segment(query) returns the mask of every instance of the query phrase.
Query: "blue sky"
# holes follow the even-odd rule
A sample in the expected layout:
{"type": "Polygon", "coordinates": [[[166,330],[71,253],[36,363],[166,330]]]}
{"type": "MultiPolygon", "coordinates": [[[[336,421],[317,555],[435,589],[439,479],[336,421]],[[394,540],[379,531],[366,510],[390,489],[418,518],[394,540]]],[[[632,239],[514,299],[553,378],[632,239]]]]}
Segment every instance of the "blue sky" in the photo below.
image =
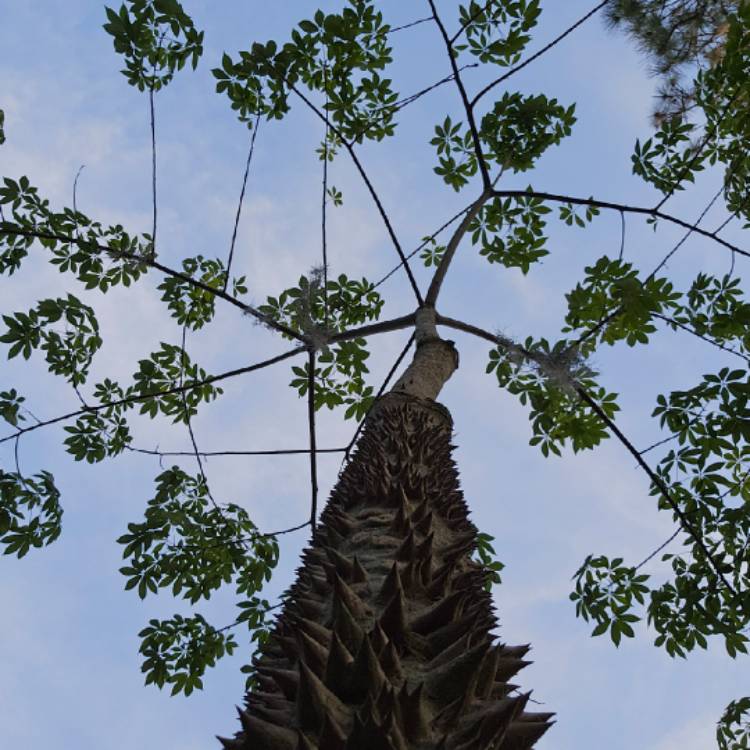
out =
{"type": "MultiPolygon", "coordinates": [[[[647,482],[621,447],[610,441],[591,454],[545,459],[532,447],[525,409],[484,374],[488,346],[454,332],[462,364],[440,398],[453,412],[463,488],[478,528],[496,537],[499,557],[507,566],[496,596],[503,641],[533,644],[532,663],[518,678],[559,721],[538,745],[542,750],[701,749],[712,746],[713,724],[728,701],[746,693],[743,664],[727,658],[720,643],[678,662],[651,646],[654,633],[638,627],[638,638],[616,649],[576,618],[568,596],[571,576],[588,553],[620,554],[634,564],[671,534],[671,522],[647,494],[647,482]]],[[[204,748],[238,728],[232,705],[241,702],[246,645],[207,675],[202,694],[173,698],[141,683],[137,633],[150,618],[191,610],[165,595],[142,602],[123,588],[117,538],[141,514],[160,469],[156,459],[131,454],[94,467],[79,465],[61,450],[62,430],[53,428],[23,438],[20,455],[24,471],[52,470],[62,490],[65,511],[63,537],[48,549],[0,562],[0,720],[4,746],[22,748],[204,748]]],[[[58,206],[71,204],[73,179],[82,163],[77,202],[84,213],[143,232],[150,228],[150,155],[147,98],[127,85],[106,33],[101,4],[82,0],[35,2],[0,0],[0,108],[5,109],[7,143],[0,148],[0,175],[27,176],[58,206]]],[[[184,3],[206,35],[206,52],[197,73],[184,72],[156,99],[159,158],[159,256],[169,266],[195,254],[226,257],[249,137],[223,98],[214,94],[210,71],[225,50],[233,52],[259,40],[284,37],[291,25],[318,5],[196,0],[184,3]]],[[[544,157],[537,172],[508,179],[504,184],[648,205],[656,194],[629,173],[634,139],[647,135],[654,83],[631,45],[594,19],[508,83],[511,89],[579,103],[573,136],[544,157]]],[[[247,274],[252,302],[277,293],[319,262],[320,165],[313,151],[322,137],[320,123],[298,106],[283,123],[264,123],[259,133],[237,245],[236,270],[247,274]]],[[[620,250],[620,216],[602,214],[586,232],[551,223],[550,255],[528,275],[488,265],[469,244],[462,248],[444,289],[441,312],[514,337],[557,336],[565,309],[564,295],[597,257],[620,250]]],[[[446,116],[461,117],[455,89],[446,85],[403,111],[396,139],[361,149],[361,156],[405,247],[412,248],[472,197],[467,192],[457,197],[433,175],[432,128],[446,116]]],[[[136,360],[181,333],[158,300],[156,274],[129,290],[88,296],[44,262],[39,251],[16,277],[0,279],[0,308],[7,313],[70,290],[94,304],[106,338],[89,382],[111,375],[127,381],[136,360]]],[[[305,447],[306,406],[287,385],[290,369],[283,365],[228,384],[220,400],[195,418],[196,437],[203,450],[305,447]]],[[[657,392],[688,386],[721,362],[702,343],[668,331],[657,334],[650,348],[603,350],[593,358],[605,384],[620,394],[622,429],[641,447],[661,437],[650,415],[657,392]]],[[[310,497],[305,457],[210,459],[206,469],[215,496],[243,504],[262,530],[288,527],[305,519],[310,497]]],[[[331,167],[330,182],[344,192],[344,207],[330,211],[329,249],[332,272],[377,279],[392,267],[395,255],[373,206],[343,155],[331,167]]],[[[190,335],[189,351],[211,373],[278,354],[286,344],[232,310],[221,310],[210,332],[190,335]]],[[[394,36],[396,89],[406,95],[447,75],[447,62],[434,26],[424,24],[394,36]]],[[[50,417],[72,408],[76,397],[35,359],[1,364],[0,389],[15,385],[40,417],[50,417]]],[[[638,220],[628,219],[626,257],[648,272],[681,235],[666,226],[655,233],[638,220]]],[[[692,237],[668,267],[683,287],[699,269],[723,274],[730,261],[721,249],[692,237]]],[[[532,51],[589,9],[591,0],[547,1],[532,51]]],[[[186,431],[159,420],[137,423],[135,443],[144,447],[187,449],[186,431]]],[[[674,213],[694,221],[720,182],[710,172],[668,204],[674,213]]],[[[372,375],[378,385],[409,334],[402,332],[372,339],[372,375]]],[[[267,594],[272,599],[290,583],[305,534],[283,538],[282,561],[267,594]]],[[[387,316],[410,312],[413,300],[401,274],[383,286],[387,316]]],[[[324,412],[319,419],[319,444],[345,445],[354,425],[324,412]]],[[[395,25],[427,15],[426,3],[385,1],[380,6],[395,25]]],[[[235,620],[232,597],[226,594],[198,608],[217,627],[235,620]]],[[[339,458],[320,456],[322,496],[335,480],[339,458]]],[[[445,19],[455,26],[454,3],[440,3],[445,19]]],[[[716,227],[725,216],[717,206],[705,223],[716,227]]],[[[473,89],[482,79],[467,70],[466,84],[473,89]]],[[[10,467],[13,454],[3,445],[0,460],[10,467]]],[[[655,563],[649,570],[658,579],[668,572],[655,563]]]]}

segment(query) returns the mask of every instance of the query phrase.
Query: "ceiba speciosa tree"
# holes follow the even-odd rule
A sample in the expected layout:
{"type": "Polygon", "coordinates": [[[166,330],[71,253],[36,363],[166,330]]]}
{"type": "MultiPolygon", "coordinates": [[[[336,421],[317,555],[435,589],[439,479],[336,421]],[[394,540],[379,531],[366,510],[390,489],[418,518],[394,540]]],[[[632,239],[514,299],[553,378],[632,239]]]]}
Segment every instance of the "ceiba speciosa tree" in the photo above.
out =
{"type": "Polygon", "coordinates": [[[514,676],[524,666],[528,645],[510,646],[494,642],[496,621],[483,567],[471,559],[478,531],[469,519],[452,456],[452,421],[449,411],[435,399],[459,363],[454,343],[438,337],[432,308],[421,308],[416,315],[416,350],[411,364],[369,415],[354,454],[334,488],[270,638],[256,656],[257,688],[249,692],[239,717],[243,728],[235,738],[220,740],[230,750],[516,750],[529,749],[549,726],[552,714],[525,711],[529,694],[515,694],[514,676]]]}

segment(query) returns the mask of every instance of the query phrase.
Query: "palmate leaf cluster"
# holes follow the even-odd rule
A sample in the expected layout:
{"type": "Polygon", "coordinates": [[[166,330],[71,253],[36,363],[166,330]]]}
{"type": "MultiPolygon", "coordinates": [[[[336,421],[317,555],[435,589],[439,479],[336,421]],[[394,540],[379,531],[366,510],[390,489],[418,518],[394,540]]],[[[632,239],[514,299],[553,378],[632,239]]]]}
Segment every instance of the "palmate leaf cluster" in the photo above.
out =
{"type": "Polygon", "coordinates": [[[112,38],[115,51],[124,57],[126,66],[122,71],[129,84],[143,91],[147,89],[157,91],[169,84],[177,70],[181,70],[188,61],[195,70],[203,50],[204,32],[196,29],[192,19],[185,11],[178,0],[129,0],[117,10],[106,7],[107,23],[102,27],[112,38]]]}
{"type": "Polygon", "coordinates": [[[317,10],[312,19],[302,20],[292,32],[290,41],[280,45],[272,40],[264,44],[255,42],[248,51],[240,51],[238,60],[225,53],[220,67],[213,71],[217,84],[217,92],[226,94],[242,121],[249,121],[259,115],[281,120],[290,110],[289,94],[296,85],[302,84],[310,91],[324,92],[326,100],[325,108],[328,112],[337,138],[358,142],[365,138],[378,141],[394,133],[393,117],[397,96],[391,87],[392,81],[380,74],[391,61],[391,49],[387,44],[388,25],[384,23],[382,15],[369,0],[350,0],[340,13],[327,13],[317,10]]]}
{"type": "MultiPolygon", "coordinates": [[[[117,540],[123,547],[123,556],[128,563],[119,570],[127,579],[125,590],[134,589],[142,599],[163,589],[193,605],[207,599],[224,585],[235,585],[241,611],[237,622],[248,622],[257,639],[264,626],[268,603],[256,596],[271,574],[278,561],[278,546],[274,538],[259,534],[247,512],[236,504],[214,505],[210,497],[204,477],[192,477],[176,466],[156,477],[156,494],[148,503],[142,523],[129,523],[127,532],[117,540]]],[[[171,685],[172,694],[202,688],[201,676],[225,653],[231,653],[238,645],[230,631],[218,631],[200,615],[188,617],[177,614],[166,620],[153,619],[140,634],[146,684],[171,685]]]]}
{"type": "MultiPolygon", "coordinates": [[[[366,361],[370,357],[364,338],[358,337],[328,345],[328,340],[332,335],[379,318],[384,302],[370,281],[350,279],[344,274],[326,282],[321,271],[317,270],[307,276],[300,277],[298,285],[285,290],[277,297],[269,297],[259,310],[274,321],[286,324],[289,328],[312,339],[320,349],[316,359],[314,386],[314,408],[345,406],[344,418],[363,419],[373,402],[373,387],[365,382],[365,377],[369,371],[366,361]]],[[[307,393],[309,385],[309,363],[291,368],[295,376],[291,383],[301,397],[307,393]]]]}
{"type": "MultiPolygon", "coordinates": [[[[693,386],[658,395],[653,414],[667,434],[651,488],[657,505],[675,518],[683,550],[660,556],[669,574],[656,584],[641,565],[590,554],[575,575],[575,612],[616,643],[635,635],[640,620],[654,628],[656,645],[679,657],[717,638],[733,656],[746,651],[749,615],[747,562],[750,454],[747,368],[716,368],[693,386]]],[[[689,331],[746,359],[750,356],[750,305],[744,301],[738,276],[701,273],[682,291],[665,275],[643,273],[634,263],[605,255],[587,264],[582,280],[566,295],[567,309],[560,341],[529,337],[522,344],[498,335],[486,371],[529,409],[531,440],[545,455],[593,449],[611,434],[608,424],[618,412],[617,395],[602,387],[589,361],[600,345],[647,345],[660,326],[689,331]]],[[[667,197],[716,165],[723,169],[726,207],[750,223],[746,185],[750,172],[747,80],[750,76],[750,6],[706,0],[672,3],[614,0],[610,18],[623,20],[660,61],[660,72],[668,77],[658,131],[635,142],[632,171],[667,197]],[[698,65],[696,82],[685,84],[679,66],[698,65]]],[[[390,75],[392,29],[373,0],[348,0],[340,11],[310,13],[283,42],[253,43],[248,50],[223,54],[212,75],[242,123],[286,118],[293,106],[318,108],[323,141],[316,154],[327,162],[367,140],[377,143],[393,135],[402,104],[390,75]]],[[[484,188],[484,200],[467,226],[470,243],[494,267],[527,274],[552,251],[547,229],[554,202],[531,188],[510,197],[487,192],[490,184],[503,188],[502,177],[526,173],[573,131],[576,108],[549,95],[489,87],[470,102],[473,117],[448,112],[424,138],[437,152],[433,172],[455,191],[484,188]]],[[[193,606],[227,584],[235,587],[240,612],[234,624],[245,623],[253,640],[266,639],[270,607],[261,592],[279,558],[275,539],[260,534],[243,507],[214,502],[204,477],[173,467],[161,473],[143,519],[122,535],[125,583],[143,598],[163,590],[193,606]]],[[[298,334],[315,354],[313,406],[340,407],[346,418],[363,419],[374,401],[365,336],[336,340],[336,335],[379,320],[385,302],[371,282],[318,268],[259,307],[259,315],[298,334]]],[[[27,178],[4,178],[0,193],[0,274],[14,275],[38,241],[52,264],[91,291],[132,285],[156,262],[152,236],[129,234],[122,225],[105,226],[75,209],[54,210],[27,178]]],[[[101,380],[66,430],[65,448],[77,461],[98,462],[133,448],[129,417],[135,412],[188,425],[200,407],[222,394],[211,375],[175,343],[163,342],[158,350],[139,360],[131,383],[101,380]]],[[[105,29],[124,60],[128,84],[153,94],[189,63],[195,67],[203,51],[203,35],[177,0],[129,0],[117,10],[107,8],[105,29]]],[[[69,292],[5,317],[0,339],[11,357],[42,351],[50,370],[80,390],[102,341],[94,309],[69,292]]],[[[202,687],[204,671],[238,646],[229,628],[217,628],[192,611],[152,621],[140,632],[145,682],[187,694],[202,687]]],[[[542,11],[539,0],[473,0],[453,14],[452,61],[504,70],[520,62],[542,11]]],[[[0,472],[0,538],[6,553],[21,556],[58,538],[62,511],[53,477],[45,470],[26,478],[17,470],[0,472]]],[[[159,282],[162,303],[183,332],[208,330],[215,319],[217,297],[232,302],[248,292],[246,278],[232,278],[222,259],[193,254],[159,282]]],[[[729,706],[717,734],[722,748],[746,747],[748,698],[729,706]]],[[[585,229],[601,211],[592,201],[557,200],[557,218],[566,226],[585,229]]],[[[0,394],[0,416],[14,428],[27,421],[23,397],[9,388],[0,394]]],[[[480,534],[475,557],[485,568],[487,586],[499,582],[501,570],[488,534],[480,534]]],[[[447,251],[434,237],[426,238],[420,257],[428,269],[440,266],[447,251]]],[[[304,397],[310,385],[309,363],[293,368],[292,387],[304,397]]],[[[342,193],[330,185],[325,200],[341,206],[342,193]]]]}

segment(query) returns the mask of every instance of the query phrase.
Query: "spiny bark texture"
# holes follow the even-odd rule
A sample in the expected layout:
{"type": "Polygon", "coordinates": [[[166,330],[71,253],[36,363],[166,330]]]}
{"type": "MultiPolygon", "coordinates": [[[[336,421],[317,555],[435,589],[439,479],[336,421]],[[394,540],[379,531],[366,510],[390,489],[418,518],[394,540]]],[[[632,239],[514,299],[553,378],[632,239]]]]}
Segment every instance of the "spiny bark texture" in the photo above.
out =
{"type": "Polygon", "coordinates": [[[451,422],[447,410],[433,402],[393,392],[385,397],[363,432],[358,448],[334,489],[311,548],[307,550],[272,637],[256,660],[260,688],[249,693],[240,714],[242,730],[234,739],[222,739],[225,748],[239,750],[527,750],[547,730],[551,714],[524,712],[529,695],[511,695],[515,688],[509,681],[527,662],[523,659],[529,646],[511,647],[494,643],[491,631],[497,625],[482,568],[470,559],[476,540],[476,529],[469,519],[451,452],[451,422]]]}

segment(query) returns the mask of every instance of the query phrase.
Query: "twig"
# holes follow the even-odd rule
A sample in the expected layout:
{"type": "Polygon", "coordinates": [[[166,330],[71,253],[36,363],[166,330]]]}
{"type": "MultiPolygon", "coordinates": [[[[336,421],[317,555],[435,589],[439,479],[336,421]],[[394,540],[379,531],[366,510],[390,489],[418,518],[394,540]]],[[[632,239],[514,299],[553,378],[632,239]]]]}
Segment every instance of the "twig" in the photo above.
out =
{"type": "MultiPolygon", "coordinates": [[[[204,468],[202,459],[199,451],[188,408],[186,391],[182,390],[182,396],[183,408],[185,412],[185,419],[191,443],[193,447],[193,454],[197,462],[200,478],[211,502],[230,533],[230,538],[232,529],[230,522],[213,496],[204,468]]],[[[186,343],[187,322],[182,326],[181,351],[181,362],[179,384],[182,389],[184,382],[185,366],[187,358],[186,343]]],[[[242,546],[247,550],[247,543],[241,541],[242,546]]]]}
{"type": "Polygon", "coordinates": [[[463,23],[461,25],[459,29],[449,40],[451,45],[452,46],[463,33],[473,22],[477,17],[484,13],[495,0],[486,0],[488,1],[474,13],[470,15],[468,19],[463,23]]]}
{"type": "Polygon", "coordinates": [[[332,335],[328,340],[328,343],[335,343],[376,334],[400,330],[414,325],[415,317],[414,312],[407,315],[385,321],[365,325],[332,335]]]}
{"type": "Polygon", "coordinates": [[[470,104],[473,108],[478,101],[492,89],[526,67],[559,43],[594,15],[607,4],[610,0],[604,0],[596,6],[553,40],[537,52],[504,74],[487,85],[475,95],[470,104]]]}
{"type": "Polygon", "coordinates": [[[403,25],[389,29],[388,33],[394,33],[411,28],[426,22],[429,22],[433,19],[430,17],[424,17],[403,25]]]}
{"type": "Polygon", "coordinates": [[[81,165],[78,170],[74,178],[72,195],[73,199],[73,211],[75,219],[76,229],[75,227],[76,236],[78,236],[78,223],[77,200],[77,186],[79,178],[82,172],[86,165],[81,165]]]}
{"type": "MultiPolygon", "coordinates": [[[[473,202],[457,213],[447,221],[438,229],[429,236],[424,239],[406,258],[411,259],[414,255],[425,247],[447,228],[473,207],[473,202]]],[[[395,266],[377,282],[373,285],[372,290],[376,289],[386,281],[401,268],[402,264],[400,263],[395,266]]]]}
{"type": "Polygon", "coordinates": [[[224,282],[221,291],[226,292],[230,276],[230,272],[232,264],[237,234],[250,167],[254,151],[255,142],[260,122],[260,114],[258,114],[252,132],[250,145],[246,162],[242,185],[235,218],[231,240],[224,282]]]}
{"type": "Polygon", "coordinates": [[[683,529],[679,526],[673,534],[660,545],[637,565],[635,566],[634,570],[636,571],[643,567],[647,563],[674,540],[680,533],[683,533],[683,529]]]}

